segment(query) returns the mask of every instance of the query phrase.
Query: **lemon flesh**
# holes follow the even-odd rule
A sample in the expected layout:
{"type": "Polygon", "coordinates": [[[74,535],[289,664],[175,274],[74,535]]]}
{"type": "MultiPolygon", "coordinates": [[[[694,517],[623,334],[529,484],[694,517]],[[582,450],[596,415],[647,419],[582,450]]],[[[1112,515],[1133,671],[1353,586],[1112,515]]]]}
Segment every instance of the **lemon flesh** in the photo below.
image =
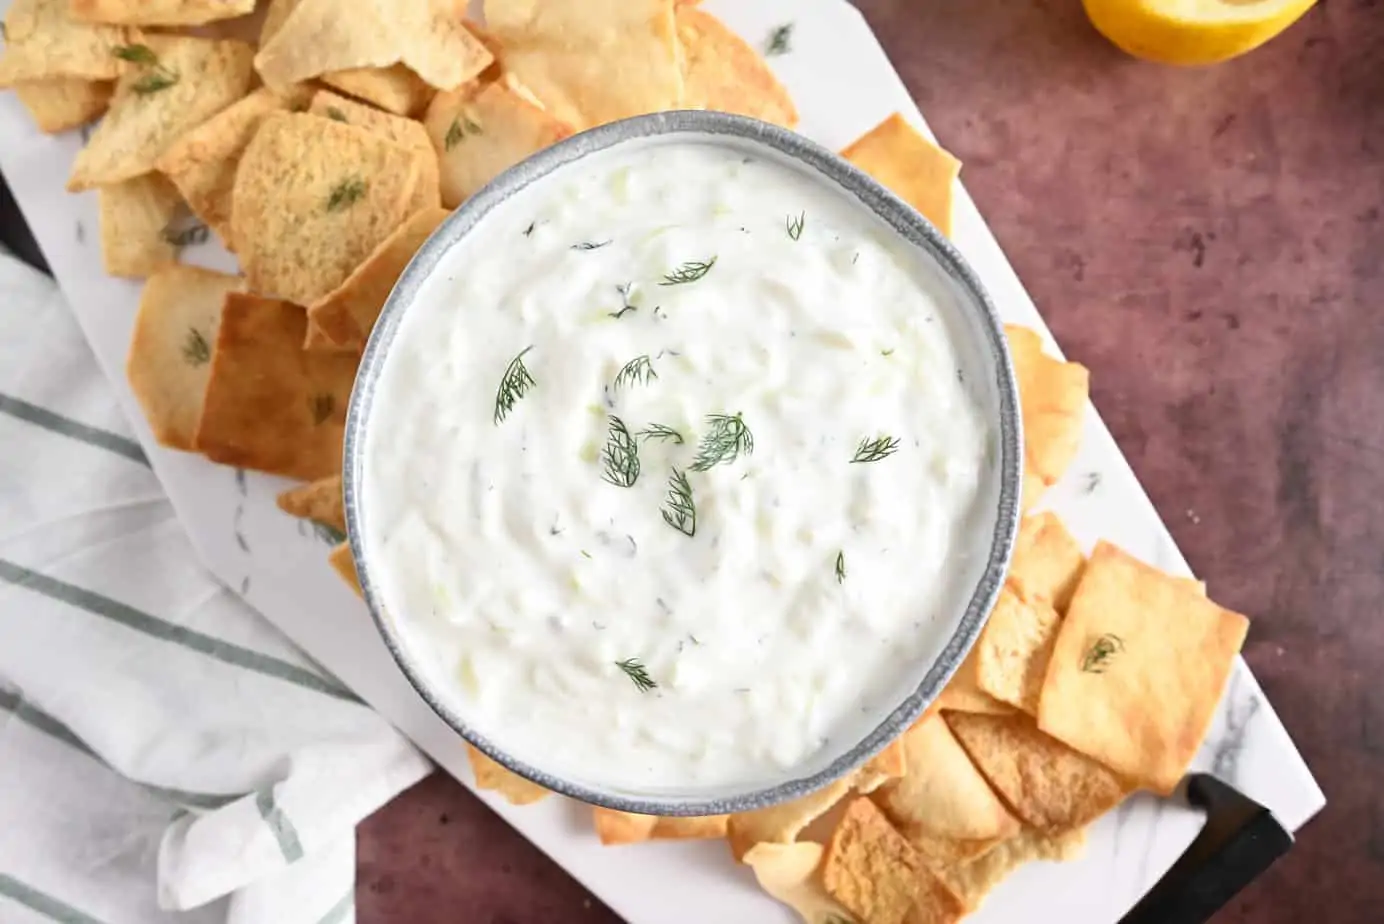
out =
{"type": "Polygon", "coordinates": [[[1303,15],[1317,0],[1083,0],[1087,15],[1096,29],[1114,44],[1131,55],[1155,62],[1179,65],[1205,65],[1227,60],[1257,47],[1280,33],[1303,15]]]}

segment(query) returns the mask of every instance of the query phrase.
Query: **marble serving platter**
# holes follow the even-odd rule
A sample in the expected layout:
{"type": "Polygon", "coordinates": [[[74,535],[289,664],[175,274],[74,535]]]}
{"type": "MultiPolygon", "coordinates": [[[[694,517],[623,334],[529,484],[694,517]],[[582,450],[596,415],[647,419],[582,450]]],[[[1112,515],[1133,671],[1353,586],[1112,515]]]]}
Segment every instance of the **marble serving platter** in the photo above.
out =
{"type": "MultiPolygon", "coordinates": [[[[161,449],[150,434],[122,372],[141,285],[107,277],[101,269],[95,192],[64,193],[64,178],[83,139],[76,133],[54,138],[39,134],[13,94],[0,94],[0,167],[190,537],[209,568],[463,783],[472,779],[461,742],[416,695],[385,650],[363,605],[326,565],[327,544],[311,528],[278,512],[273,498],[290,483],[282,479],[216,466],[197,456],[161,449]]],[[[769,924],[792,921],[795,916],[760,893],[747,870],[733,863],[723,843],[661,843],[605,849],[592,833],[588,809],[559,797],[519,809],[481,792],[483,800],[632,924],[769,924]]],[[[801,108],[801,132],[831,149],[840,149],[896,110],[926,131],[925,121],[864,20],[845,0],[707,0],[706,6],[758,47],[780,26],[792,24],[790,50],[769,60],[801,108]]],[[[1041,919],[1091,923],[1116,921],[1162,874],[1201,828],[1198,813],[1141,794],[1093,825],[1084,859],[1066,864],[1032,864],[1003,884],[971,920],[981,924],[1041,919]]],[[[1323,795],[1245,663],[1238,663],[1196,767],[1210,770],[1274,811],[1283,824],[1296,830],[1325,805],[1323,795]]],[[[1095,410],[1089,412],[1079,458],[1045,501],[1087,546],[1104,537],[1161,568],[1189,574],[1184,560],[1095,410]]],[[[1058,352],[1036,309],[968,195],[958,190],[954,241],[988,288],[1004,318],[1042,331],[1050,350],[1058,352]]],[[[185,260],[233,272],[234,260],[213,243],[189,250],[185,260]]]]}

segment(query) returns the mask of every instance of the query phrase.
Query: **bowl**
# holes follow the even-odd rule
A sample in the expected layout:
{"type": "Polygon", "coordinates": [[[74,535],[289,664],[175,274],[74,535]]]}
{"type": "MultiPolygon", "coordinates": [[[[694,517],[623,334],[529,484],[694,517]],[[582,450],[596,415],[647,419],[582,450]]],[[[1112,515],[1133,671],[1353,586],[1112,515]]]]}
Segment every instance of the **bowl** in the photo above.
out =
{"type": "Polygon", "coordinates": [[[364,351],[347,417],[345,442],[344,491],[350,544],[362,592],[387,649],[421,698],[463,739],[511,771],[550,790],[596,805],[627,812],[671,816],[716,815],[750,811],[798,798],[846,775],[869,759],[916,721],[960,666],[980,632],[1002,586],[1017,532],[1022,478],[1022,432],[1016,381],[1001,320],[978,278],[950,242],[919,213],[843,159],[795,133],[748,118],[703,111],[676,111],[637,117],[592,129],[544,150],[497,177],[450,216],[418,251],[392,292],[364,351]],[[372,514],[364,490],[367,435],[380,376],[403,318],[449,250],[469,235],[493,209],[529,185],[586,158],[624,146],[682,141],[707,143],[773,159],[845,194],[896,232],[921,261],[934,268],[949,294],[951,334],[982,374],[965,388],[979,390],[991,430],[985,526],[972,537],[980,554],[970,555],[953,570],[964,574],[965,604],[948,620],[949,634],[931,663],[919,664],[900,685],[899,699],[867,733],[789,769],[769,783],[644,792],[574,780],[506,753],[499,744],[469,725],[433,678],[391,614],[383,608],[376,574],[363,540],[372,514]]]}

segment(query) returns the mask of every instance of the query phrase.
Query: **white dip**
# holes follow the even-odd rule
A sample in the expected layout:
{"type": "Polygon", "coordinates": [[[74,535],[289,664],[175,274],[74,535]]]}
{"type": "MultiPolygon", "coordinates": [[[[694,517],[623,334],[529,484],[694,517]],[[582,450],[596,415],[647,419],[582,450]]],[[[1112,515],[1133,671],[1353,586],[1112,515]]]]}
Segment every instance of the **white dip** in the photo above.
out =
{"type": "Polygon", "coordinates": [[[983,564],[994,519],[995,439],[964,371],[980,368],[956,350],[957,318],[941,275],[883,223],[831,186],[785,163],[707,143],[626,144],[558,171],[504,202],[447,255],[407,312],[381,374],[364,446],[365,553],[385,611],[449,705],[502,751],[560,777],[608,791],[653,793],[750,786],[821,765],[853,746],[917,684],[953,631],[983,564]],[[670,480],[684,476],[696,517],[669,506],[670,480]],[[637,449],[638,475],[612,433],[618,419],[637,449]]]}

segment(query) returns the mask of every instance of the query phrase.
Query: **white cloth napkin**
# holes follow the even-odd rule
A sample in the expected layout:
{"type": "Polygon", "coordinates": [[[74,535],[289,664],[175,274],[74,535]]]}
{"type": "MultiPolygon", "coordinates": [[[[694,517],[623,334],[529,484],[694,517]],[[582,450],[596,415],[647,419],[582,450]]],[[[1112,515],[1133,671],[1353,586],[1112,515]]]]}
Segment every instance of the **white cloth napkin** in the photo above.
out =
{"type": "Polygon", "coordinates": [[[343,924],[354,920],[355,823],[428,772],[431,765],[406,740],[202,569],[52,281],[0,251],[0,924],[144,924],[171,921],[203,924],[343,924]]]}

